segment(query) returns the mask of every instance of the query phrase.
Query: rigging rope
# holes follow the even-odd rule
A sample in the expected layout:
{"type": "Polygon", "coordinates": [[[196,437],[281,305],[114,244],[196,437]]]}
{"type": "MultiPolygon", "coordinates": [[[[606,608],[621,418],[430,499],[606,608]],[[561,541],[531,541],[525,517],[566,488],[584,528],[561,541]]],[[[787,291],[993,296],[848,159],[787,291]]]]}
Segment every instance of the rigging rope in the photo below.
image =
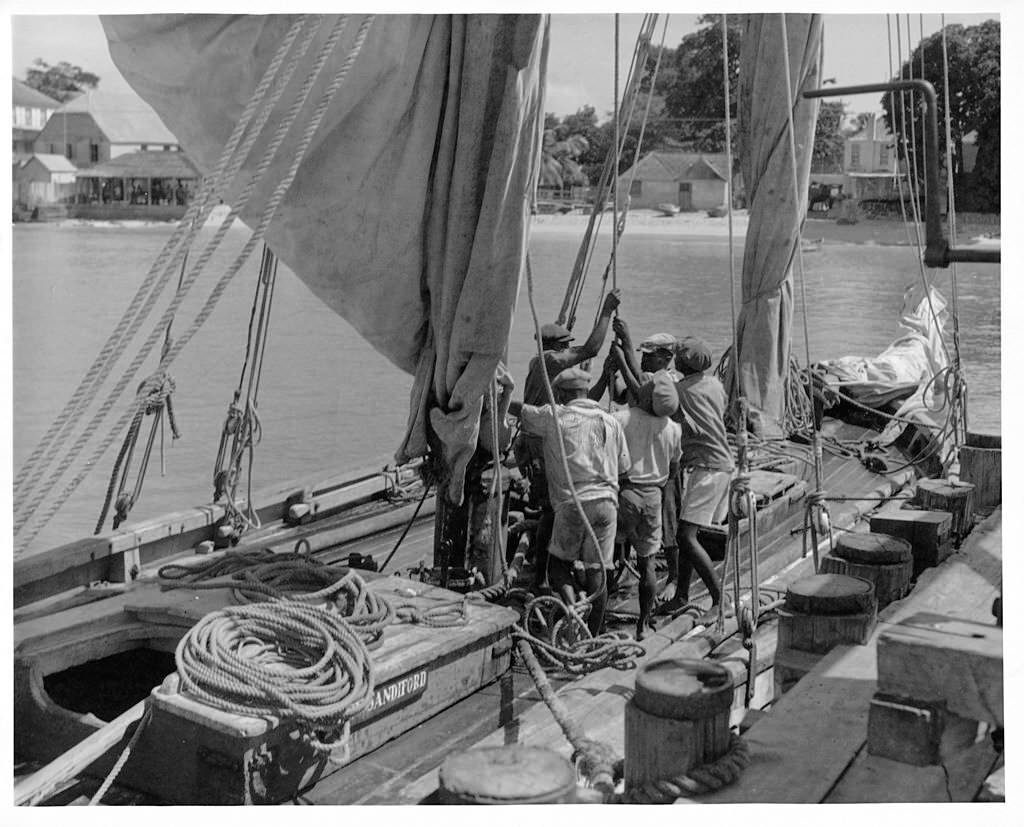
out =
{"type": "MultiPolygon", "coordinates": [[[[213,289],[208,299],[185,334],[176,340],[161,363],[161,367],[166,368],[187,344],[210,315],[229,283],[264,234],[279,205],[292,182],[331,100],[345,78],[364,44],[374,16],[369,14],[362,22],[351,49],[326,90],[295,148],[290,166],[267,202],[259,223],[234,262],[213,289]]],[[[269,146],[264,160],[254,173],[250,186],[263,175],[285,134],[307,98],[316,78],[345,28],[348,16],[341,16],[317,57],[315,65],[293,107],[279,127],[274,139],[269,146]]],[[[106,437],[78,474],[61,493],[42,519],[43,524],[61,507],[116,436],[112,433],[106,437]]],[[[114,427],[116,431],[122,430],[135,413],[137,405],[129,408],[114,427]]],[[[18,551],[23,551],[40,530],[38,525],[22,541],[18,551]]],[[[141,362],[148,350],[139,355],[122,383],[126,381],[141,362]]],[[[175,311],[181,299],[177,297],[165,316],[175,311]]],[[[53,478],[54,483],[65,470],[70,458],[53,478]]],[[[94,427],[83,435],[83,440],[92,434],[94,427]]],[[[108,400],[107,410],[114,401],[108,400]]],[[[202,259],[197,265],[206,264],[202,259]]]]}
{"type": "MultiPolygon", "coordinates": [[[[952,147],[948,48],[946,35],[945,18],[944,13],[941,18],[943,65],[947,182],[948,207],[947,211],[949,236],[951,245],[955,247],[957,243],[957,219],[955,193],[955,180],[952,156],[952,147]]],[[[961,417],[961,427],[955,430],[958,447],[962,439],[966,441],[968,409],[966,402],[967,385],[962,373],[960,333],[958,274],[958,264],[952,261],[950,270],[951,276],[951,298],[952,306],[954,367],[960,383],[959,394],[962,398],[961,417]]]]}
{"type": "MultiPolygon", "coordinates": [[[[151,310],[179,262],[184,266],[188,248],[214,206],[212,199],[215,192],[222,190],[225,182],[232,179],[276,101],[273,95],[237,158],[237,164],[230,164],[242,135],[269,87],[307,18],[303,17],[290,28],[269,65],[221,154],[214,173],[204,178],[197,197],[189,204],[185,214],[158,255],[132,300],[89,370],[22,468],[15,482],[16,519],[20,518],[37,484],[70,434],[63,434],[65,427],[79,417],[91,402],[116,362],[151,310]]],[[[302,49],[307,48],[315,31],[314,27],[302,49]]],[[[285,86],[279,85],[278,96],[285,86]]],[[[179,293],[183,287],[179,278],[179,293]]]]}
{"type": "MultiPolygon", "coordinates": [[[[559,323],[565,323],[570,329],[574,326],[578,307],[587,273],[596,247],[597,233],[603,220],[605,202],[612,174],[617,175],[617,163],[623,151],[628,132],[628,127],[621,135],[621,142],[610,150],[606,158],[593,199],[593,206],[584,237],[577,255],[558,317],[559,323]]],[[[632,120],[641,78],[640,67],[646,63],[652,36],[657,19],[655,15],[645,15],[637,39],[623,97],[623,105],[619,110],[619,121],[629,124],[632,120]]],[[[606,282],[612,263],[610,258],[603,277],[606,282]]],[[[623,221],[613,231],[621,234],[623,221]]]]}
{"type": "MultiPolygon", "coordinates": [[[[786,16],[783,12],[781,16],[781,25],[785,74],[785,83],[787,106],[787,133],[789,142],[794,203],[794,209],[800,211],[800,190],[798,176],[793,110],[794,106],[786,16]]],[[[813,389],[810,378],[811,354],[810,350],[808,312],[805,285],[805,277],[802,252],[802,236],[805,217],[801,216],[798,221],[795,245],[796,260],[802,307],[802,325],[804,338],[806,362],[808,369],[807,397],[813,401],[813,389]]],[[[815,416],[811,433],[816,489],[819,493],[823,488],[823,463],[820,430],[815,416]]],[[[816,515],[815,520],[823,520],[824,516],[816,515]]],[[[815,500],[814,508],[820,508],[815,500]]]]}
{"type": "Polygon", "coordinates": [[[613,289],[617,287],[617,267],[619,194],[619,168],[621,147],[620,140],[619,87],[619,47],[620,43],[619,30],[619,14],[615,12],[614,17],[613,99],[614,143],[616,152],[612,182],[613,201],[612,205],[613,213],[613,225],[611,261],[611,269],[613,289]]]}
{"type": "Polygon", "coordinates": [[[214,502],[224,497],[230,523],[239,533],[246,528],[260,528],[260,521],[252,496],[252,470],[256,445],[262,439],[262,427],[258,412],[257,403],[277,274],[277,259],[265,244],[250,316],[245,353],[238,385],[234,393],[222,431],[213,477],[214,483],[214,502]],[[244,512],[236,501],[237,487],[242,475],[242,464],[247,453],[249,458],[248,469],[248,488],[244,512]],[[239,400],[243,398],[246,402],[240,407],[239,400]],[[249,367],[248,381],[245,375],[249,367]],[[259,309],[257,324],[257,305],[259,309]]]}

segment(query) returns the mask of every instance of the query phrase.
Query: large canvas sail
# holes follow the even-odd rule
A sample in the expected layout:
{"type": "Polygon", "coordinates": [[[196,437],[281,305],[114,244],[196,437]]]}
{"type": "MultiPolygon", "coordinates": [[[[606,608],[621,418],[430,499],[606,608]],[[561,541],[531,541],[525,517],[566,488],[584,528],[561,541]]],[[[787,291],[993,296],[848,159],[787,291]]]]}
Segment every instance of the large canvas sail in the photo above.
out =
{"type": "MultiPolygon", "coordinates": [[[[451,501],[461,500],[463,472],[477,442],[483,396],[506,347],[524,256],[543,114],[542,96],[547,47],[547,19],[537,15],[389,15],[376,17],[339,93],[332,99],[305,158],[265,236],[276,253],[326,304],[350,322],[369,343],[414,378],[409,428],[398,454],[400,460],[425,454],[431,441],[441,451],[451,501]]],[[[296,16],[148,15],[103,17],[112,58],[129,83],[154,108],[202,171],[211,172],[262,75],[296,16]]],[[[311,118],[324,89],[350,55],[364,17],[353,16],[295,123],[297,133],[311,118]]],[[[285,117],[337,17],[322,17],[309,47],[262,133],[273,135],[273,119],[285,117]]],[[[260,137],[225,200],[229,203],[253,174],[268,139],[260,137]]],[[[240,217],[253,227],[271,193],[271,184],[259,184],[240,217]]],[[[263,181],[276,182],[289,160],[279,152],[263,181]]]]}
{"type": "Polygon", "coordinates": [[[822,16],[813,14],[764,14],[745,16],[740,65],[739,120],[742,174],[748,196],[749,216],[742,272],[742,305],[738,321],[738,368],[741,393],[762,413],[767,430],[777,432],[784,414],[785,382],[790,357],[793,310],[793,266],[806,209],[818,101],[802,99],[802,92],[820,85],[822,53],[822,16]],[[794,193],[794,156],[790,143],[788,107],[791,100],[796,158],[796,189],[794,193]],[[788,45],[790,89],[786,92],[786,50],[788,45]]]}

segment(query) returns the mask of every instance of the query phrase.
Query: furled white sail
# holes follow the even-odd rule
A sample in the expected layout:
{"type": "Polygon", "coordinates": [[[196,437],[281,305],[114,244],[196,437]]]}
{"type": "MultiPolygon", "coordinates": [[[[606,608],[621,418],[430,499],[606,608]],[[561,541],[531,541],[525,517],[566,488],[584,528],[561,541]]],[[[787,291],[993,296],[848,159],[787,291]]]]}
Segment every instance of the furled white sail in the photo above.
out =
{"type": "Polygon", "coordinates": [[[762,412],[767,430],[777,430],[784,411],[785,385],[792,345],[793,291],[792,267],[807,206],[808,188],[818,101],[802,99],[802,91],[819,87],[822,55],[822,19],[816,14],[745,14],[740,64],[739,121],[742,174],[748,195],[749,215],[742,272],[742,305],[738,321],[738,365],[741,393],[762,412]],[[795,188],[788,111],[791,100],[796,156],[796,184],[795,188]],[[787,95],[785,58],[788,45],[790,88],[787,95]]]}
{"type": "MultiPolygon", "coordinates": [[[[376,17],[340,91],[333,98],[304,161],[265,237],[279,257],[326,303],[401,369],[415,376],[408,431],[397,456],[402,459],[423,455],[431,442],[440,447],[451,501],[460,502],[464,469],[476,445],[483,396],[507,344],[523,261],[543,114],[542,96],[547,47],[547,19],[537,15],[389,15],[376,17]]],[[[211,171],[294,16],[128,15],[103,17],[112,58],[133,88],[154,108],[204,173],[211,171]]],[[[230,202],[253,175],[276,119],[285,117],[337,17],[322,17],[313,40],[225,200],[230,202]]],[[[356,15],[348,25],[295,123],[295,135],[309,122],[327,84],[351,53],[363,17],[356,15]]],[[[240,216],[252,227],[271,193],[271,184],[261,182],[240,216]]],[[[262,180],[276,182],[288,164],[287,152],[279,152],[262,180]]]]}

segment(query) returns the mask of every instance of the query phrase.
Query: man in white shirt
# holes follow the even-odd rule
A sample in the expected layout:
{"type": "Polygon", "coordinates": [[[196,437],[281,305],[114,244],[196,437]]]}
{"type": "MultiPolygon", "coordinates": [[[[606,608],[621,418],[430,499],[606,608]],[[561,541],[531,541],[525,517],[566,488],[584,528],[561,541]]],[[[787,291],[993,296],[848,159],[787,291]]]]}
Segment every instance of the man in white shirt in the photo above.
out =
{"type": "MultiPolygon", "coordinates": [[[[632,464],[620,487],[618,517],[618,542],[629,541],[636,551],[641,578],[639,594],[640,612],[636,630],[636,640],[643,640],[645,627],[655,628],[651,618],[656,596],[655,556],[662,543],[663,525],[663,490],[669,479],[675,477],[681,453],[682,427],[666,415],[654,415],[647,410],[672,413],[678,405],[656,406],[650,401],[655,382],[650,381],[641,387],[636,404],[613,415],[622,424],[632,464]]],[[[674,525],[665,528],[674,533],[674,525]]]]}
{"type": "Polygon", "coordinates": [[[600,634],[607,599],[606,570],[612,567],[618,508],[619,478],[629,471],[631,461],[622,425],[587,396],[590,385],[590,374],[578,368],[570,368],[561,372],[552,383],[557,405],[553,412],[550,405],[521,405],[519,412],[523,432],[542,437],[545,471],[549,494],[555,515],[548,564],[548,579],[555,594],[561,594],[563,586],[572,584],[574,565],[578,560],[585,569],[585,589],[593,598],[588,626],[592,634],[600,634]],[[558,445],[559,432],[565,452],[565,461],[558,445]],[[582,517],[573,497],[573,489],[583,511],[582,517]],[[597,541],[596,547],[587,526],[588,522],[597,541]]]}

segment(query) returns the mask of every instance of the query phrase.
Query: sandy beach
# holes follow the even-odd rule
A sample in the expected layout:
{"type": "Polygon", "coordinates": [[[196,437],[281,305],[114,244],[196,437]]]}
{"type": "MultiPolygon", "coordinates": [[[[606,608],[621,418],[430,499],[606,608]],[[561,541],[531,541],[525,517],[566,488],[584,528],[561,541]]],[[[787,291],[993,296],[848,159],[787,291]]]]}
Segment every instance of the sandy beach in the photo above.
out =
{"type": "MultiPolygon", "coordinates": [[[[838,224],[834,218],[809,217],[804,225],[803,237],[806,243],[849,244],[906,245],[916,243],[913,225],[905,225],[902,221],[889,219],[863,219],[854,224],[838,224]]],[[[655,210],[639,209],[629,211],[625,233],[678,237],[727,237],[729,233],[729,218],[711,218],[704,212],[680,213],[674,216],[666,216],[655,210]]],[[[536,215],[532,217],[531,234],[556,234],[582,236],[590,217],[582,214],[536,215]]],[[[958,217],[958,239],[965,240],[1000,234],[999,216],[968,216],[958,217]]],[[[732,231],[736,239],[745,238],[749,217],[746,209],[733,212],[732,231]]],[[[602,232],[608,233],[611,225],[611,214],[607,213],[602,222],[602,232]]]]}
{"type": "MultiPolygon", "coordinates": [[[[833,218],[810,216],[805,223],[803,237],[806,245],[837,244],[893,245],[904,246],[917,243],[913,226],[894,219],[863,219],[854,224],[840,224],[833,218]]],[[[669,217],[653,209],[636,209],[629,212],[626,229],[627,234],[681,238],[727,238],[730,231],[728,217],[712,218],[705,211],[685,212],[669,217]]],[[[584,214],[533,215],[531,222],[531,234],[582,238],[591,216],[584,214]]],[[[999,216],[968,215],[958,217],[958,243],[998,239],[1000,231],[999,216]]],[[[59,226],[130,227],[146,227],[174,223],[137,220],[117,220],[103,221],[80,219],[67,219],[55,223],[59,226]]],[[[732,219],[732,232],[736,240],[744,240],[749,222],[748,210],[735,210],[732,219]]],[[[229,207],[220,204],[212,210],[206,222],[207,227],[218,226],[228,217],[229,207]]],[[[600,225],[602,234],[608,234],[612,218],[609,211],[600,225]]]]}

